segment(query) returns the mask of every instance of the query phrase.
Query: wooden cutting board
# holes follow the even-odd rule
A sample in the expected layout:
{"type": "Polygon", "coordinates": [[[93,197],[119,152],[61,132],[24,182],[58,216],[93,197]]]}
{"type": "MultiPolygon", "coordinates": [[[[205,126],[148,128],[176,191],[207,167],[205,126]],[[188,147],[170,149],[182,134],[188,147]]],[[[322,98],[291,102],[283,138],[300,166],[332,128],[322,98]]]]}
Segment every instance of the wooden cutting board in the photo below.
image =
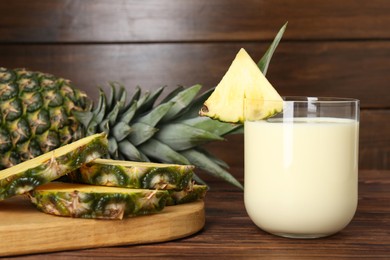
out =
{"type": "Polygon", "coordinates": [[[204,202],[202,201],[167,207],[161,212],[152,215],[140,216],[119,220],[102,220],[69,218],[49,215],[39,211],[32,205],[27,197],[17,196],[0,202],[0,256],[20,255],[24,254],[59,251],[99,247],[150,243],[167,241],[191,235],[202,229],[205,223],[204,202]]]}

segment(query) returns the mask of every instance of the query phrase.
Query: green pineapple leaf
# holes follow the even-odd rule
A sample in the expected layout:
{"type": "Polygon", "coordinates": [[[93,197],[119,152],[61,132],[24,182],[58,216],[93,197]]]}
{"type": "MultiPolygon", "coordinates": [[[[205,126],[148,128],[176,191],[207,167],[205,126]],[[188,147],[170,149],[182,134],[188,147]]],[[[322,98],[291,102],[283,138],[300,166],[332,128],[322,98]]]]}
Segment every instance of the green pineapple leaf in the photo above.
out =
{"type": "Polygon", "coordinates": [[[185,150],[211,141],[220,141],[225,139],[210,132],[200,128],[193,127],[189,125],[178,123],[173,123],[171,124],[166,124],[155,136],[155,138],[166,144],[174,150],[179,151],[185,150]]]}
{"type": "Polygon", "coordinates": [[[129,141],[136,146],[137,146],[143,143],[151,138],[158,130],[159,129],[154,128],[154,127],[144,123],[139,122],[135,123],[131,126],[132,131],[128,136],[129,141]]]}
{"type": "Polygon", "coordinates": [[[229,169],[230,167],[226,162],[218,158],[214,155],[209,152],[205,149],[199,146],[195,149],[202,153],[206,155],[209,159],[213,161],[220,166],[225,169],[229,169]]]}
{"type": "Polygon", "coordinates": [[[179,93],[184,90],[184,86],[180,86],[182,85],[176,87],[176,88],[166,95],[166,96],[161,102],[161,103],[165,103],[170,101],[173,98],[179,93]]]}
{"type": "Polygon", "coordinates": [[[108,139],[108,146],[109,154],[116,156],[118,156],[118,144],[115,138],[111,137],[109,138],[108,139]]]}
{"type": "Polygon", "coordinates": [[[187,119],[181,120],[180,119],[180,123],[188,125],[197,128],[205,130],[219,136],[223,136],[230,133],[236,129],[241,128],[242,128],[242,125],[238,124],[234,124],[226,123],[211,119],[208,117],[195,117],[187,119]]]}
{"type": "Polygon", "coordinates": [[[139,148],[145,155],[155,159],[160,162],[165,163],[187,164],[190,164],[186,157],[175,151],[167,145],[155,139],[151,138],[146,142],[140,145],[139,148]]]}
{"type": "Polygon", "coordinates": [[[244,134],[244,129],[243,125],[239,125],[241,126],[234,129],[230,132],[228,133],[229,135],[240,134],[244,134]]]}
{"type": "Polygon", "coordinates": [[[287,26],[288,22],[286,22],[279,31],[269,48],[268,48],[266,52],[258,63],[258,67],[265,76],[268,70],[269,64],[274,53],[279,43],[282,38],[287,26]]]}
{"type": "Polygon", "coordinates": [[[132,96],[129,100],[129,104],[132,104],[138,100],[141,94],[141,89],[138,85],[135,89],[135,90],[132,96]]]}
{"type": "Polygon", "coordinates": [[[106,119],[104,120],[100,123],[98,125],[99,132],[106,132],[104,133],[109,134],[110,129],[109,124],[109,119],[106,119]]]}
{"type": "Polygon", "coordinates": [[[87,129],[94,117],[94,114],[92,112],[88,111],[73,111],[73,114],[78,121],[82,123],[83,126],[87,129]]]}
{"type": "Polygon", "coordinates": [[[198,93],[200,90],[202,86],[198,84],[191,87],[187,88],[186,88],[178,93],[172,98],[169,100],[174,103],[174,104],[164,117],[162,118],[161,122],[166,122],[171,120],[179,114],[184,109],[189,105],[198,93]]]}
{"type": "Polygon", "coordinates": [[[143,105],[143,109],[146,111],[148,111],[152,109],[154,105],[156,100],[158,99],[165,88],[167,86],[163,86],[150,93],[147,97],[143,105]]]}
{"type": "Polygon", "coordinates": [[[131,127],[127,124],[124,122],[118,122],[112,129],[112,134],[115,138],[116,140],[120,142],[121,141],[128,137],[129,135],[132,131],[132,127],[131,127]]]}
{"type": "Polygon", "coordinates": [[[117,118],[119,114],[119,110],[120,112],[122,105],[123,107],[123,102],[119,101],[117,101],[115,105],[108,115],[105,117],[109,119],[109,122],[110,126],[115,125],[116,121],[117,123],[117,118]]]}
{"type": "Polygon", "coordinates": [[[124,155],[127,160],[140,161],[149,161],[149,159],[132,144],[128,140],[124,140],[118,143],[118,150],[124,155]]]}
{"type": "MultiPolygon", "coordinates": [[[[118,91],[114,100],[115,102],[119,101],[123,101],[121,102],[125,103],[127,96],[127,91],[126,91],[124,86],[118,83],[113,82],[113,83],[110,84],[114,86],[117,85],[119,86],[119,91],[118,91]]],[[[110,105],[115,105],[115,103],[114,103],[110,105]]]]}
{"type": "Polygon", "coordinates": [[[159,105],[152,110],[148,113],[136,119],[135,121],[140,123],[144,123],[150,126],[156,126],[157,124],[165,115],[171,108],[173,106],[173,102],[168,102],[159,105]]]}
{"type": "Polygon", "coordinates": [[[100,89],[99,94],[99,102],[96,108],[93,112],[94,115],[95,113],[95,118],[97,122],[101,122],[104,119],[106,111],[107,103],[106,95],[102,89],[100,89]]]}
{"type": "Polygon", "coordinates": [[[117,101],[122,102],[122,104],[125,104],[127,96],[127,92],[124,86],[120,84],[115,82],[112,82],[108,85],[110,85],[110,94],[107,100],[107,106],[111,112],[115,105],[116,107],[117,101]]]}
{"type": "Polygon", "coordinates": [[[119,121],[122,122],[129,124],[133,118],[136,112],[137,108],[137,102],[134,101],[131,106],[129,106],[127,110],[119,117],[119,121]]]}
{"type": "Polygon", "coordinates": [[[231,174],[218,165],[218,164],[201,152],[195,149],[191,149],[183,151],[182,150],[182,155],[186,157],[191,163],[200,169],[207,171],[207,172],[216,177],[224,180],[228,182],[241,189],[243,189],[243,187],[241,183],[231,174]]]}
{"type": "Polygon", "coordinates": [[[115,105],[116,93],[116,89],[117,89],[115,85],[114,84],[110,84],[110,90],[109,95],[107,99],[107,103],[106,103],[108,108],[111,108],[114,103],[115,105]]]}
{"type": "Polygon", "coordinates": [[[185,109],[183,111],[180,116],[177,120],[180,121],[186,119],[197,117],[199,116],[199,111],[203,106],[204,103],[214,90],[216,88],[212,88],[203,92],[195,98],[193,102],[185,109]]]}
{"type": "Polygon", "coordinates": [[[147,106],[148,104],[146,102],[151,94],[152,93],[148,91],[146,92],[136,101],[137,103],[137,114],[142,114],[145,110],[146,112],[147,106]]]}

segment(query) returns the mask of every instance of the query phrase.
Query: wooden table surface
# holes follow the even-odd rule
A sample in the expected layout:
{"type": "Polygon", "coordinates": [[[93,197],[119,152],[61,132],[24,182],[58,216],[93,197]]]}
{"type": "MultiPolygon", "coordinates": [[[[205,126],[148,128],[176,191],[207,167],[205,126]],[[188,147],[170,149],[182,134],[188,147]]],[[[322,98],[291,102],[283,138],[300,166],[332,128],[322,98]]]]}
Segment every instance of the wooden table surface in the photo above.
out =
{"type": "Polygon", "coordinates": [[[13,257],[19,259],[166,259],[255,259],[259,258],[274,259],[350,259],[390,259],[390,171],[370,170],[360,170],[359,175],[359,203],[357,213],[349,226],[339,233],[330,237],[311,240],[281,238],[265,233],[254,225],[250,220],[245,210],[243,200],[243,192],[225,183],[213,180],[209,183],[212,188],[207,195],[205,200],[206,206],[206,223],[204,229],[192,236],[177,240],[168,242],[144,245],[134,245],[115,247],[90,249],[13,257]]]}

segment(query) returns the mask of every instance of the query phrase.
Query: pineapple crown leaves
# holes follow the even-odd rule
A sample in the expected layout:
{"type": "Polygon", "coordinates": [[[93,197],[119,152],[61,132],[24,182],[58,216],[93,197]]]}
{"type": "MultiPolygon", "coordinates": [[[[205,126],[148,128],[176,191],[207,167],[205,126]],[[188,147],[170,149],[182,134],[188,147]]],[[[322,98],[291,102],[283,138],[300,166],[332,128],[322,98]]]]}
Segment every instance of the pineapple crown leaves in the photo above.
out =
{"type": "MultiPolygon", "coordinates": [[[[156,106],[156,101],[160,98],[165,86],[161,87],[154,91],[142,93],[141,88],[137,86],[132,96],[128,99],[125,87],[117,83],[111,83],[108,97],[101,88],[98,102],[96,106],[91,106],[85,111],[75,111],[74,115],[83,125],[88,135],[99,132],[106,132],[108,136],[110,157],[114,159],[121,159],[139,161],[155,161],[165,163],[191,164],[215,177],[220,178],[242,189],[242,184],[238,181],[227,171],[228,165],[200,147],[202,145],[212,141],[221,141],[225,135],[243,133],[243,126],[239,124],[233,124],[221,122],[205,117],[198,117],[198,111],[214,89],[212,88],[198,95],[202,85],[195,85],[187,88],[180,85],[169,93],[156,106]]],[[[283,35],[287,25],[287,22],[279,31],[264,55],[258,63],[259,69],[266,75],[271,59],[283,35]]],[[[196,174],[193,178],[198,182],[205,184],[196,174]]]]}
{"type": "MultiPolygon", "coordinates": [[[[131,97],[127,100],[127,93],[124,87],[117,83],[111,83],[108,96],[101,88],[97,104],[86,111],[75,111],[74,115],[82,124],[86,130],[87,135],[100,132],[106,132],[108,136],[110,158],[138,161],[155,161],[165,163],[192,164],[207,172],[212,171],[212,175],[219,177],[241,188],[241,184],[220,165],[227,167],[227,165],[214,157],[207,158],[207,162],[192,155],[195,152],[199,153],[199,146],[208,142],[224,140],[223,135],[238,127],[213,120],[206,121],[193,112],[200,106],[204,95],[197,96],[202,86],[198,85],[187,87],[179,86],[170,92],[160,103],[156,104],[165,87],[160,88],[152,92],[141,93],[141,88],[137,87],[131,97]],[[223,127],[217,125],[224,125],[223,127]]],[[[198,176],[197,182],[204,183],[198,176]]]]}

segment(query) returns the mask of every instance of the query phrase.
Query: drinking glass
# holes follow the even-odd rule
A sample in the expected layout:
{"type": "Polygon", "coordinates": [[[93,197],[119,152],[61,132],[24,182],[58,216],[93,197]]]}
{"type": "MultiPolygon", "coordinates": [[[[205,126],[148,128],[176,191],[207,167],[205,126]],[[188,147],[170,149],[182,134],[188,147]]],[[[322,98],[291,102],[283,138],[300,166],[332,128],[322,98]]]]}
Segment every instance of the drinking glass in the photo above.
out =
{"type": "MultiPolygon", "coordinates": [[[[292,238],[317,238],[331,235],[340,231],[350,223],[356,211],[358,198],[358,150],[359,128],[359,100],[346,98],[306,97],[284,97],[282,112],[266,120],[246,120],[244,124],[245,156],[244,197],[245,207],[250,218],[261,229],[275,235],[292,238]]],[[[260,101],[266,105],[274,101],[260,101]]],[[[252,109],[245,106],[244,110],[252,109]]],[[[253,104],[252,100],[246,104],[253,104]]]]}

